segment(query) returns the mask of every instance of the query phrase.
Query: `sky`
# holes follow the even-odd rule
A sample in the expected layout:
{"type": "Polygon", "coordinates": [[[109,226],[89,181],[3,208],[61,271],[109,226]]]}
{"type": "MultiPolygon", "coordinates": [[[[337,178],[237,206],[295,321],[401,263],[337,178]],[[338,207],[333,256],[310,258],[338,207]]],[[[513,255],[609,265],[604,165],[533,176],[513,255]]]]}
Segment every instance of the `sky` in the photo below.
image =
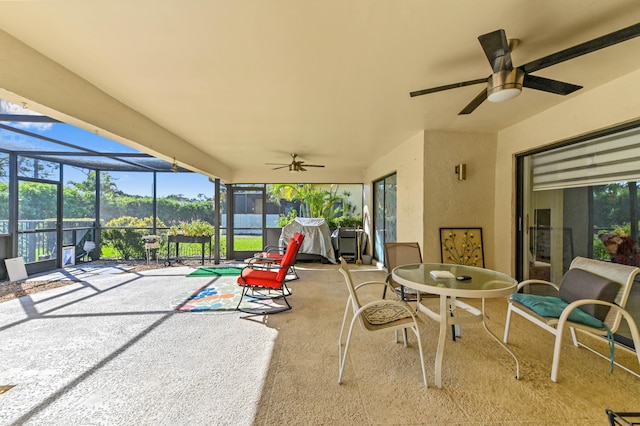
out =
{"type": "MultiPolygon", "coordinates": [[[[5,124],[60,141],[65,141],[86,148],[102,152],[125,152],[136,153],[140,151],[118,143],[88,131],[63,123],[9,123],[5,124]]],[[[158,196],[179,195],[189,198],[197,198],[202,194],[208,198],[213,196],[214,187],[206,176],[196,173],[157,173],[158,196]]],[[[128,195],[152,195],[152,174],[137,172],[110,172],[118,188],[128,195]]],[[[52,151],[76,151],[73,149],[11,132],[0,130],[0,148],[4,142],[14,146],[17,145],[23,149],[28,146],[36,152],[41,150],[52,151]]],[[[42,115],[17,105],[0,100],[0,113],[13,114],[42,115]]],[[[65,167],[64,174],[64,181],[85,181],[86,174],[74,167],[65,167]]]]}
{"type": "MultiPolygon", "coordinates": [[[[192,199],[196,199],[201,194],[208,198],[214,197],[214,188],[213,183],[209,182],[207,177],[196,173],[157,173],[157,183],[158,187],[157,196],[160,197],[171,195],[180,195],[192,199]]],[[[129,195],[134,195],[151,196],[153,186],[152,173],[126,172],[109,172],[109,173],[119,189],[129,195]]],[[[72,167],[67,167],[64,171],[64,179],[65,183],[72,181],[76,182],[83,181],[86,176],[80,171],[72,167]]]]}

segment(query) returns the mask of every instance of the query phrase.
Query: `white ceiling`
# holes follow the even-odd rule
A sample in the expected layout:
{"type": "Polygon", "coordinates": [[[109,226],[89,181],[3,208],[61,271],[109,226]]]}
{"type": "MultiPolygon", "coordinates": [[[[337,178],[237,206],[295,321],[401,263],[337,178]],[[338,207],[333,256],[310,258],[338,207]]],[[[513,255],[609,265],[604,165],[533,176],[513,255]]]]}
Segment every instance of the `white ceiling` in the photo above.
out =
{"type": "Polygon", "coordinates": [[[640,37],[534,73],[541,76],[581,85],[585,88],[566,97],[525,89],[521,96],[503,104],[483,103],[473,114],[459,117],[458,112],[483,89],[481,84],[410,99],[409,91],[485,77],[492,72],[476,36],[502,28],[520,43],[511,56],[516,66],[640,21],[639,0],[488,0],[480,1],[286,0],[192,0],[94,1],[0,1],[0,28],[233,169],[269,170],[265,162],[289,162],[289,153],[296,152],[307,162],[328,164],[321,172],[331,174],[331,167],[364,169],[386,152],[424,129],[495,132],[640,67],[640,37]]]}

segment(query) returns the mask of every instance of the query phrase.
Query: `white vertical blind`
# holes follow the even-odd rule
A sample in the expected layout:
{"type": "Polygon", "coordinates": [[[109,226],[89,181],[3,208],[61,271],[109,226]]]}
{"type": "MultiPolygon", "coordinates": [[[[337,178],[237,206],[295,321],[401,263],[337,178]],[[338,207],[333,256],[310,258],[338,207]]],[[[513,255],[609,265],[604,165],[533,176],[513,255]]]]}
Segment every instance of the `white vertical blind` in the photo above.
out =
{"type": "Polygon", "coordinates": [[[533,155],[533,190],[535,191],[588,186],[626,181],[635,181],[640,180],[640,127],[629,130],[541,153],[533,155]]]}

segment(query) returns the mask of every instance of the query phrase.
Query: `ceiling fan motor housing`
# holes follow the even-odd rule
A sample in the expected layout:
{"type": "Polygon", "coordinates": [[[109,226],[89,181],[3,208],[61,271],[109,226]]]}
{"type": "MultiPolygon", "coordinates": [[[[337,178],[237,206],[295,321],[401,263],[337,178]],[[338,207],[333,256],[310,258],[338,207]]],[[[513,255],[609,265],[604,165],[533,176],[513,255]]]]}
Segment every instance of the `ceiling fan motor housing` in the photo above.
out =
{"type": "Polygon", "coordinates": [[[513,98],[517,96],[521,93],[525,74],[520,68],[513,68],[515,69],[496,72],[489,77],[487,91],[488,100],[494,102],[502,102],[513,98]]]}

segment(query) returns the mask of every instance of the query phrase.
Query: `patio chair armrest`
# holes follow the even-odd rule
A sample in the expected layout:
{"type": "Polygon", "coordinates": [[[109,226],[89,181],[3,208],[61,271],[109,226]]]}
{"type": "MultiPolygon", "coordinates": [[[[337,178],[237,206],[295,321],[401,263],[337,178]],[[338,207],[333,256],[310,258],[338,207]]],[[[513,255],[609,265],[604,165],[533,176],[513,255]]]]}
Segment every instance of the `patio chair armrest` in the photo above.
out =
{"type": "Polygon", "coordinates": [[[259,254],[258,254],[246,259],[245,258],[244,262],[247,266],[253,268],[254,265],[258,265],[266,268],[266,266],[275,263],[276,259],[270,259],[259,254]]]}
{"type": "Polygon", "coordinates": [[[263,252],[272,253],[276,253],[283,254],[286,249],[286,247],[282,246],[274,246],[268,245],[270,246],[266,246],[263,248],[263,252]]]}
{"type": "Polygon", "coordinates": [[[273,270],[278,270],[284,268],[288,268],[291,266],[289,265],[281,265],[274,262],[274,263],[259,262],[260,258],[255,258],[257,261],[252,263],[248,263],[244,269],[250,269],[273,270]]]}
{"type": "Polygon", "coordinates": [[[392,292],[392,294],[395,294],[395,289],[388,282],[378,281],[367,281],[358,284],[353,289],[357,291],[359,288],[370,285],[377,285],[382,286],[387,288],[387,290],[392,292]]]}
{"type": "MultiPolygon", "coordinates": [[[[557,327],[558,332],[556,336],[556,347],[555,351],[559,351],[557,348],[560,344],[565,326],[568,324],[571,328],[575,323],[568,321],[568,317],[573,310],[584,304],[597,304],[609,306],[610,308],[619,312],[626,321],[632,337],[632,341],[635,348],[640,347],[640,332],[636,323],[633,317],[628,311],[617,304],[605,301],[593,299],[586,299],[573,302],[567,306],[561,315],[558,322],[557,327]]],[[[587,329],[581,325],[577,328],[587,331],[593,332],[598,335],[598,329],[588,328],[587,329]]],[[[616,333],[618,329],[611,329],[611,333],[616,333]]],[[[637,354],[638,360],[640,363],[640,354],[637,354]]]]}
{"type": "MultiPolygon", "coordinates": [[[[619,310],[624,318],[628,321],[634,321],[628,312],[616,304],[610,302],[597,299],[581,299],[570,303],[570,304],[565,307],[558,319],[557,327],[559,330],[565,327],[569,323],[571,328],[575,324],[579,328],[584,329],[586,325],[590,330],[596,330],[600,329],[592,324],[584,323],[580,321],[569,320],[570,315],[577,309],[585,305],[601,305],[610,307],[610,309],[619,310]]],[[[635,323],[633,324],[629,324],[630,328],[635,327],[635,323]]],[[[580,314],[592,317],[591,315],[583,313],[580,314]]],[[[614,333],[618,330],[612,329],[611,331],[614,333]]],[[[598,320],[595,317],[594,320],[598,320]]],[[[603,325],[604,321],[602,321],[603,325]]]]}
{"type": "Polygon", "coordinates": [[[566,306],[563,311],[559,318],[558,324],[568,321],[571,312],[585,305],[601,305],[608,306],[613,309],[625,310],[618,305],[614,303],[609,302],[597,299],[582,299],[572,302],[566,306]]]}
{"type": "Polygon", "coordinates": [[[520,290],[524,287],[531,284],[541,284],[553,287],[555,290],[559,291],[559,285],[556,284],[545,280],[535,279],[531,279],[520,282],[517,286],[516,292],[520,290]]]}

